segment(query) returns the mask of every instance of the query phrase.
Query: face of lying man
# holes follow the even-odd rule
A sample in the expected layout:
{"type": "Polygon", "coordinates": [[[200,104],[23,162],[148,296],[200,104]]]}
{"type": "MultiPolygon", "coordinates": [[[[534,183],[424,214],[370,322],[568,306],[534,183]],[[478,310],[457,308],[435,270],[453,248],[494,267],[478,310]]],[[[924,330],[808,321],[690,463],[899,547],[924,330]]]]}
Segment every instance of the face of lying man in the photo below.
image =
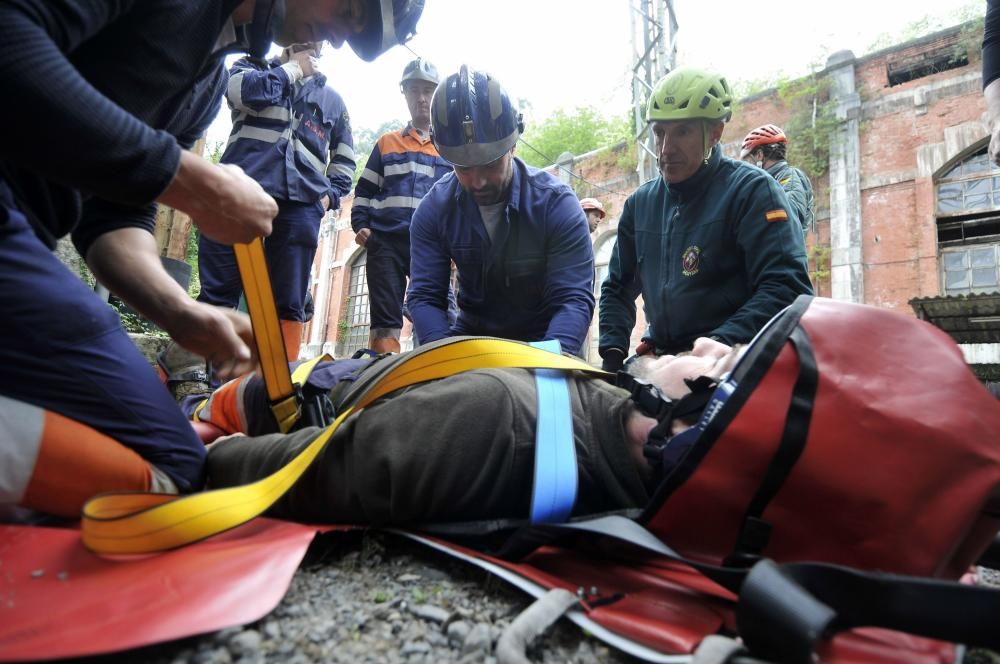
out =
{"type": "Polygon", "coordinates": [[[695,379],[702,376],[718,379],[730,371],[735,365],[745,347],[738,346],[734,348],[715,340],[706,338],[697,338],[691,352],[677,355],[647,355],[636,358],[628,369],[633,375],[647,379],[654,383],[671,399],[677,399],[690,391],[684,381],[686,379],[695,379]]]}

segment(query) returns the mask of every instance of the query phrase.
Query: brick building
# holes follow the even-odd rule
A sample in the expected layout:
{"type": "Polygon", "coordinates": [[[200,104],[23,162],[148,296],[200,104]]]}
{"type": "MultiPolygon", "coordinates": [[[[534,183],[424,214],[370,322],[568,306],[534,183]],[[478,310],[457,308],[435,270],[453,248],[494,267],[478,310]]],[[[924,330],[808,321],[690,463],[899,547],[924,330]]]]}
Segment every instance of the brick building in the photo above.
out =
{"type": "MultiPolygon", "coordinates": [[[[933,301],[947,300],[949,310],[970,308],[976,300],[998,302],[976,295],[1000,291],[1000,172],[986,162],[988,135],[981,121],[984,110],[980,68],[981,22],[972,22],[858,58],[847,50],[830,56],[824,69],[811,76],[741,99],[723,137],[725,154],[735,156],[744,134],[765,122],[784,126],[791,142],[790,161],[811,174],[816,196],[816,225],[806,234],[811,273],[819,295],[879,306],[934,319],[933,301]]],[[[364,275],[365,252],[352,241],[349,197],[337,217],[325,221],[313,279],[317,314],[305,335],[310,353],[325,349],[341,356],[365,344],[367,337],[367,292],[364,275]]],[[[624,197],[638,186],[633,147],[621,145],[566,160],[565,168],[551,167],[581,195],[600,198],[609,214],[593,236],[598,275],[605,274],[624,197]],[[582,181],[567,175],[566,168],[583,177],[582,181]]],[[[1000,367],[1000,316],[986,305],[977,315],[965,316],[963,324],[978,333],[957,339],[985,376],[1000,367]]],[[[596,315],[591,345],[596,362],[596,315]]],[[[403,347],[409,342],[409,327],[403,330],[403,347]]],[[[641,319],[634,339],[643,331],[641,319]]]]}

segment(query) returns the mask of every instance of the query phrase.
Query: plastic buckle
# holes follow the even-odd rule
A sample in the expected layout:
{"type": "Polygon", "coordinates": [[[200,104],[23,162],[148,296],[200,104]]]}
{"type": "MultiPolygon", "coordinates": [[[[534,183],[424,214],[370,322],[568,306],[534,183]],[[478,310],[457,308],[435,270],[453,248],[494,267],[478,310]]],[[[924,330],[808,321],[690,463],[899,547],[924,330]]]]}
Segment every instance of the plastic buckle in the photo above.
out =
{"type": "Polygon", "coordinates": [[[279,430],[283,433],[288,433],[297,422],[301,414],[300,405],[302,401],[301,387],[295,383],[293,393],[283,399],[271,403],[271,410],[277,423],[279,430]]]}

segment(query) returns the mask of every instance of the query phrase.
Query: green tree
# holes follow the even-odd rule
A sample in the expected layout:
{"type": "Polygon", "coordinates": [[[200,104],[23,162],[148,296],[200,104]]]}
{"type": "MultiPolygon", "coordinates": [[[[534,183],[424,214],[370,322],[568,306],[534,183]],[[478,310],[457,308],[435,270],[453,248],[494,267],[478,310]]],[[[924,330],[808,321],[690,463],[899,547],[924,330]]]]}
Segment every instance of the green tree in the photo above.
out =
{"type": "Polygon", "coordinates": [[[523,138],[525,145],[519,148],[518,154],[526,163],[538,167],[549,166],[564,152],[580,155],[602,147],[633,140],[631,112],[608,118],[592,107],[579,107],[571,111],[560,109],[544,120],[527,126],[523,138]]]}

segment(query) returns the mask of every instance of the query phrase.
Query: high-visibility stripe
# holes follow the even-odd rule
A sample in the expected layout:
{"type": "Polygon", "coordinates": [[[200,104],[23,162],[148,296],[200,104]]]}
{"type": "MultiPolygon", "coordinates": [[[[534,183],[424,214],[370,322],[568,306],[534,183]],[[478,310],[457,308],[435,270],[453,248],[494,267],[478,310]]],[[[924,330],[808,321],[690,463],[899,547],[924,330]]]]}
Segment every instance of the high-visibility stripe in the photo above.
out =
{"type": "Polygon", "coordinates": [[[227,92],[227,98],[231,106],[238,108],[244,108],[242,96],[242,83],[245,72],[242,71],[231,76],[228,83],[227,92]]]}
{"type": "MultiPolygon", "coordinates": [[[[404,196],[391,196],[384,199],[367,199],[369,206],[375,209],[380,209],[388,207],[409,208],[415,209],[421,201],[421,198],[404,196]]],[[[358,199],[355,199],[356,206],[358,199]]]]}
{"type": "Polygon", "coordinates": [[[347,158],[353,161],[355,160],[356,154],[353,148],[345,143],[341,142],[336,147],[333,155],[347,158]]]}
{"type": "Polygon", "coordinates": [[[325,174],[327,166],[326,161],[317,157],[301,140],[297,135],[292,141],[293,147],[297,153],[305,159],[316,172],[325,174]]]}
{"type": "Polygon", "coordinates": [[[415,173],[429,177],[435,177],[435,170],[433,166],[423,164],[413,161],[396,164],[389,164],[384,167],[384,176],[387,177],[398,175],[405,175],[415,173]]]}
{"type": "Polygon", "coordinates": [[[374,184],[379,188],[383,187],[384,180],[382,176],[376,172],[366,168],[362,170],[361,178],[374,184]]]}
{"type": "Polygon", "coordinates": [[[287,137],[289,131],[279,131],[251,126],[244,124],[240,129],[230,135],[227,145],[241,139],[251,139],[261,141],[267,143],[276,143],[283,138],[287,137]]]}
{"type": "Polygon", "coordinates": [[[0,396],[0,431],[4,432],[0,438],[0,504],[19,504],[30,479],[40,449],[44,418],[44,410],[36,406],[0,396]]]}
{"type": "Polygon", "coordinates": [[[349,164],[340,163],[338,162],[332,162],[327,169],[327,173],[328,177],[331,173],[335,173],[350,179],[353,179],[355,171],[349,164]]]}
{"type": "Polygon", "coordinates": [[[280,470],[267,477],[247,485],[216,490],[179,498],[148,494],[111,494],[97,497],[88,502],[83,510],[82,539],[85,546],[98,553],[119,554],[147,553],[175,548],[233,528],[264,512],[292,486],[321,451],[341,423],[351,415],[389,393],[408,386],[479,368],[544,368],[580,371],[596,375],[608,375],[581,360],[535,349],[523,343],[496,339],[465,339],[447,343],[428,351],[415,353],[400,362],[393,370],[369,387],[354,406],[343,413],[301,452],[280,470]]]}

